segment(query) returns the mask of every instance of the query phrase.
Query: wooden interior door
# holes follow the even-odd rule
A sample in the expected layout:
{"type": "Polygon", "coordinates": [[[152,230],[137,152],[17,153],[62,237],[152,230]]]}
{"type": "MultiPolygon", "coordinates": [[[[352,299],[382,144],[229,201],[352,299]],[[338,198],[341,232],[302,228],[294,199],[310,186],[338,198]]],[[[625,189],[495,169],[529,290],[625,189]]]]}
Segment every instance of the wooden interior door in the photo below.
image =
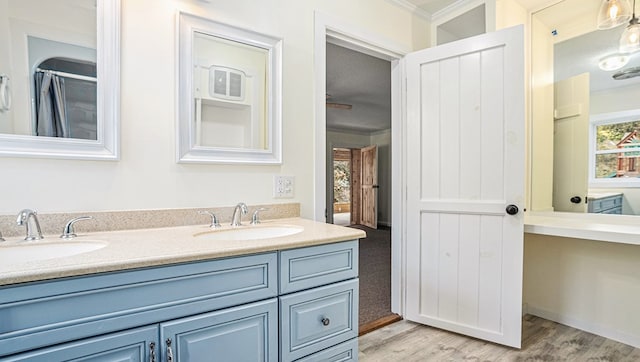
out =
{"type": "Polygon", "coordinates": [[[406,319],[514,347],[521,346],[521,319],[524,218],[521,210],[524,206],[525,135],[524,130],[524,30],[519,26],[446,44],[407,55],[406,60],[407,81],[407,125],[406,294],[406,319]]]}
{"type": "Polygon", "coordinates": [[[586,201],[588,189],[588,172],[589,148],[588,143],[589,133],[589,73],[585,73],[554,83],[554,139],[553,144],[554,148],[553,177],[553,206],[555,211],[574,212],[587,212],[587,206],[586,201]]]}
{"type": "Polygon", "coordinates": [[[377,145],[373,145],[368,147],[361,149],[361,165],[362,169],[361,178],[361,224],[377,230],[377,206],[378,186],[377,157],[377,145]]]}

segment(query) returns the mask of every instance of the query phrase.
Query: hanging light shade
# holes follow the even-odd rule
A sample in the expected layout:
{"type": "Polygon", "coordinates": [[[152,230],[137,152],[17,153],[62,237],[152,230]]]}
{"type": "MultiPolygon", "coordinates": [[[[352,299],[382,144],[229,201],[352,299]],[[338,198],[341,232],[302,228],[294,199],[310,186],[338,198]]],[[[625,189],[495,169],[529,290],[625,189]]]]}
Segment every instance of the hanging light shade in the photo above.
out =
{"type": "Polygon", "coordinates": [[[603,0],[598,13],[597,24],[597,28],[601,30],[608,29],[624,24],[632,18],[632,11],[628,0],[603,0]]]}
{"type": "Polygon", "coordinates": [[[640,24],[638,20],[635,15],[635,0],[634,0],[633,7],[633,14],[628,26],[625,29],[620,39],[619,46],[619,51],[622,53],[631,53],[640,50],[640,24]]]}
{"type": "Polygon", "coordinates": [[[598,64],[600,69],[606,71],[611,71],[619,69],[626,65],[629,61],[630,57],[626,54],[610,54],[600,59],[598,64]]]}

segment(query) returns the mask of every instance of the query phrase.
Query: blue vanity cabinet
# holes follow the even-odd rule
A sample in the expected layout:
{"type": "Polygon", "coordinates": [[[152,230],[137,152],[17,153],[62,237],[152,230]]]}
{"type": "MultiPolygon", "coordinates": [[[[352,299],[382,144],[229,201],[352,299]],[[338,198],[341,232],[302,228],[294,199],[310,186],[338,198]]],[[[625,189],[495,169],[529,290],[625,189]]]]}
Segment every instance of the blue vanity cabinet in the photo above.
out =
{"type": "Polygon", "coordinates": [[[358,303],[358,240],[256,254],[56,279],[0,287],[0,362],[15,361],[110,361],[171,361],[175,362],[224,361],[270,362],[305,361],[357,361],[358,303]]]}

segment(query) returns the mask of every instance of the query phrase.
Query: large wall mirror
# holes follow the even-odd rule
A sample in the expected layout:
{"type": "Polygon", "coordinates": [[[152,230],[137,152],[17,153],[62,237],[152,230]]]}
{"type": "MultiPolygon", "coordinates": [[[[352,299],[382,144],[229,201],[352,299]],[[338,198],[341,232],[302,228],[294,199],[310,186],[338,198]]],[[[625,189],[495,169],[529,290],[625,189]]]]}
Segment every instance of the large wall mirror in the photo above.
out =
{"type": "Polygon", "coordinates": [[[0,0],[0,45],[3,50],[0,54],[0,155],[24,157],[40,157],[109,160],[119,159],[119,44],[120,0],[0,0]]]}
{"type": "Polygon", "coordinates": [[[179,68],[177,161],[189,163],[231,163],[274,164],[281,163],[281,39],[180,12],[178,16],[179,40],[179,68]]]}
{"type": "Polygon", "coordinates": [[[631,14],[618,25],[607,29],[597,20],[602,1],[563,0],[534,14],[532,20],[532,128],[532,209],[561,211],[636,215],[640,213],[640,50],[621,48],[621,39],[630,22],[631,14]]]}

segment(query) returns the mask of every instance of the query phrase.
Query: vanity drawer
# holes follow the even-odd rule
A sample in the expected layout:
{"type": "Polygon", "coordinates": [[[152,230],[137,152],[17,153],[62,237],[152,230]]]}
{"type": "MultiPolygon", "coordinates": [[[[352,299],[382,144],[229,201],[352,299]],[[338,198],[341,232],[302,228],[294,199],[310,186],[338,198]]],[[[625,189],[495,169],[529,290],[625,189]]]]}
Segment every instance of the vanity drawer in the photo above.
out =
{"type": "Polygon", "coordinates": [[[219,309],[277,296],[277,253],[270,253],[117,272],[31,283],[0,288],[0,356],[87,337],[99,333],[106,333],[219,309]]]}
{"type": "Polygon", "coordinates": [[[358,342],[356,337],[333,347],[321,351],[295,361],[298,362],[343,362],[358,361],[358,342]]]}
{"type": "Polygon", "coordinates": [[[357,277],[358,273],[358,240],[283,251],[280,252],[280,293],[284,294],[294,292],[357,277]]]}
{"type": "Polygon", "coordinates": [[[607,197],[601,198],[596,198],[589,200],[588,211],[591,213],[618,213],[614,209],[620,209],[621,214],[622,200],[622,195],[618,195],[616,196],[607,197]]]}
{"type": "Polygon", "coordinates": [[[356,337],[358,332],[358,278],[281,297],[280,298],[280,312],[281,324],[280,347],[282,361],[292,361],[356,337]]]}

